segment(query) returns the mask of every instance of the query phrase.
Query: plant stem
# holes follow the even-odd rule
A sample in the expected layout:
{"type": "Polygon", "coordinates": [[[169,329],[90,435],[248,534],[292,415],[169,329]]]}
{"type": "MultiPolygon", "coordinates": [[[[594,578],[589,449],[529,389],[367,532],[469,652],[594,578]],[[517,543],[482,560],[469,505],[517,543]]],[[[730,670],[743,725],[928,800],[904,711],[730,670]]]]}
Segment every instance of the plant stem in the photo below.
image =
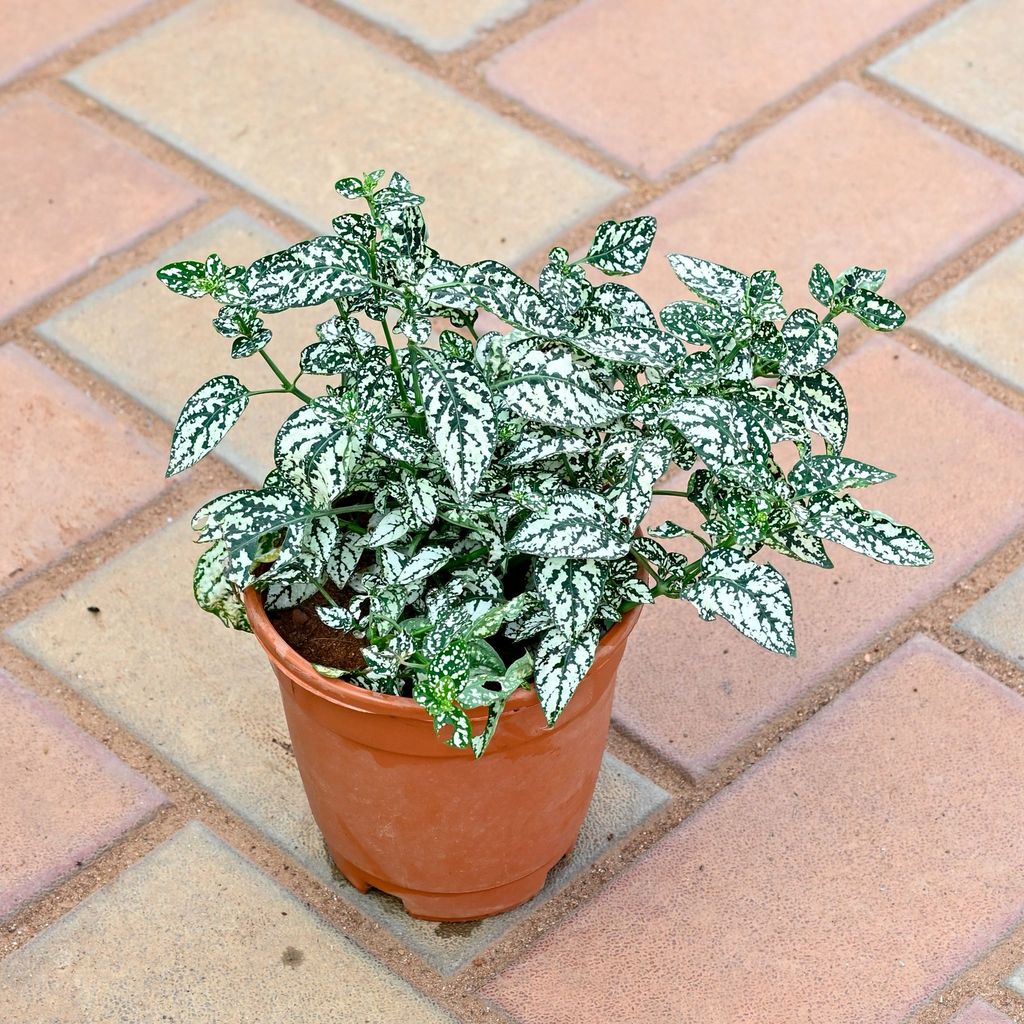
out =
{"type": "Polygon", "coordinates": [[[689,497],[688,492],[678,491],[680,490],[662,489],[656,489],[651,490],[654,495],[689,497]]]}
{"type": "Polygon", "coordinates": [[[486,546],[480,546],[451,562],[448,566],[448,570],[458,568],[475,560],[488,552],[489,548],[486,546]]]}
{"type": "Polygon", "coordinates": [[[309,581],[313,582],[317,589],[331,607],[338,607],[337,603],[320,583],[314,580],[309,581]]]}
{"type": "Polygon", "coordinates": [[[289,392],[282,388],[277,388],[273,389],[248,390],[249,397],[253,396],[267,394],[287,394],[289,392]]]}
{"type": "Polygon", "coordinates": [[[261,349],[259,353],[281,383],[284,390],[308,404],[311,402],[311,397],[293,385],[295,384],[284,374],[273,360],[267,353],[265,349],[261,349]]]}

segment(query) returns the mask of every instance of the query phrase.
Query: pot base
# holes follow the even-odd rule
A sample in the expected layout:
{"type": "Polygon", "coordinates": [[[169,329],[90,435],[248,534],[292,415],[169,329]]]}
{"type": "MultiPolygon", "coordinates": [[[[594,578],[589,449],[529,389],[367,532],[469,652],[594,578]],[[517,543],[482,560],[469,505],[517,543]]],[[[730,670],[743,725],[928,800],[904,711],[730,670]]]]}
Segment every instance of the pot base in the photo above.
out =
{"type": "Polygon", "coordinates": [[[566,857],[571,856],[575,848],[575,841],[571,848],[548,865],[512,882],[489,889],[465,893],[447,893],[427,892],[405,889],[367,874],[332,851],[331,855],[337,868],[352,885],[362,894],[374,888],[399,898],[408,914],[417,919],[442,922],[458,922],[475,921],[505,912],[527,901],[541,891],[552,867],[566,857]]]}

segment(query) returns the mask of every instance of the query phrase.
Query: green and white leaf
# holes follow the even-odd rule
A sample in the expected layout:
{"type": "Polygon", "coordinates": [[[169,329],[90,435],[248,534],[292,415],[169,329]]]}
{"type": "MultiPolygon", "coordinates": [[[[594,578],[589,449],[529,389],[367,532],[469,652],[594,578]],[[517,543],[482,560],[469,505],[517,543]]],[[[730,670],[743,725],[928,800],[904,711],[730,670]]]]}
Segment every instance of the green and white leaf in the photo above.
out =
{"type": "Polygon", "coordinates": [[[797,309],[790,314],[782,326],[781,333],[786,346],[786,354],[779,364],[780,373],[784,375],[806,376],[820,369],[838,353],[839,330],[834,323],[819,321],[817,314],[808,309],[797,309]]]}
{"type": "Polygon", "coordinates": [[[222,375],[209,380],[189,398],[182,409],[172,435],[169,461],[166,473],[168,477],[179,473],[193,465],[215,448],[242,414],[249,403],[249,391],[234,375],[222,375]]]}
{"type": "Polygon", "coordinates": [[[830,274],[822,264],[818,263],[812,269],[808,284],[809,291],[813,298],[826,308],[830,310],[835,290],[835,284],[830,274]]]}
{"type": "Polygon", "coordinates": [[[367,292],[370,287],[366,280],[370,275],[369,255],[365,249],[337,236],[328,235],[301,242],[282,251],[262,258],[251,265],[245,278],[251,305],[266,312],[276,312],[285,309],[319,304],[330,299],[355,297],[367,292]]]}
{"type": "Polygon", "coordinates": [[[832,492],[847,488],[861,488],[893,479],[895,474],[854,459],[832,455],[813,455],[805,457],[795,465],[788,475],[788,480],[794,491],[794,497],[804,497],[823,492],[832,492]]]}
{"type": "Polygon", "coordinates": [[[601,629],[595,626],[590,628],[576,640],[569,639],[552,630],[542,637],[534,655],[535,686],[541,706],[549,725],[553,726],[593,664],[601,634],[601,629]]]}
{"type": "Polygon", "coordinates": [[[896,522],[881,512],[866,510],[848,495],[839,496],[822,494],[810,500],[805,507],[793,506],[803,528],[814,535],[833,541],[885,564],[909,566],[927,566],[933,562],[934,556],[930,547],[916,531],[909,527],[896,522]]]}
{"type": "Polygon", "coordinates": [[[552,495],[543,509],[531,513],[509,540],[509,549],[520,553],[551,557],[611,559],[623,557],[629,551],[629,537],[618,524],[614,507],[600,495],[579,491],[565,490],[552,495]]]}
{"type": "Polygon", "coordinates": [[[699,614],[707,620],[720,615],[741,632],[768,650],[792,656],[796,655],[792,616],[792,603],[787,581],[774,567],[753,562],[733,549],[715,549],[704,557],[702,574],[683,591],[681,596],[693,603],[699,614]]]}
{"type": "Polygon", "coordinates": [[[611,362],[637,364],[669,369],[686,357],[686,349],[672,336],[656,329],[632,325],[621,325],[612,329],[596,333],[574,336],[570,340],[573,345],[594,356],[611,362]]]}
{"type": "Polygon", "coordinates": [[[525,419],[555,427],[578,428],[592,428],[606,426],[622,416],[624,410],[616,393],[598,384],[588,371],[574,366],[570,355],[550,356],[541,352],[532,352],[519,363],[514,374],[501,383],[499,393],[508,407],[525,419]]]}
{"type": "Polygon", "coordinates": [[[608,573],[606,565],[594,559],[540,558],[535,562],[534,581],[536,590],[546,605],[555,630],[568,639],[577,639],[590,626],[600,606],[608,573]]]}
{"type": "Polygon", "coordinates": [[[905,323],[906,317],[901,307],[892,300],[885,298],[866,288],[860,288],[843,297],[842,306],[868,327],[878,331],[889,332],[898,329],[905,323]]]}
{"type": "Polygon", "coordinates": [[[609,220],[598,225],[594,239],[584,259],[590,265],[609,275],[625,275],[639,273],[643,268],[654,240],[656,229],[656,219],[652,216],[641,216],[620,222],[609,220]]]}
{"type": "Polygon", "coordinates": [[[703,259],[680,254],[669,254],[668,260],[677,277],[700,299],[723,307],[730,310],[738,311],[743,308],[746,297],[746,276],[732,269],[703,259]]]}
{"type": "Polygon", "coordinates": [[[454,359],[444,360],[429,350],[419,350],[416,361],[423,398],[427,429],[460,501],[468,501],[476,491],[492,458],[497,438],[496,420],[491,393],[480,369],[470,361],[454,359]]]}
{"type": "Polygon", "coordinates": [[[780,378],[776,390],[778,398],[789,412],[803,422],[807,428],[819,434],[825,441],[830,453],[840,454],[845,444],[849,420],[848,406],[843,388],[837,379],[827,370],[822,370],[806,376],[780,378]]]}
{"type": "Polygon", "coordinates": [[[650,508],[653,486],[667,471],[673,448],[667,439],[659,435],[647,436],[633,434],[619,437],[604,446],[597,465],[598,472],[610,472],[616,481],[605,496],[613,505],[618,519],[627,521],[634,527],[639,525],[650,508]]]}
{"type": "Polygon", "coordinates": [[[198,558],[193,577],[193,590],[195,599],[202,609],[215,615],[228,627],[242,631],[251,632],[239,589],[224,577],[224,571],[227,546],[224,541],[217,541],[198,558]]]}

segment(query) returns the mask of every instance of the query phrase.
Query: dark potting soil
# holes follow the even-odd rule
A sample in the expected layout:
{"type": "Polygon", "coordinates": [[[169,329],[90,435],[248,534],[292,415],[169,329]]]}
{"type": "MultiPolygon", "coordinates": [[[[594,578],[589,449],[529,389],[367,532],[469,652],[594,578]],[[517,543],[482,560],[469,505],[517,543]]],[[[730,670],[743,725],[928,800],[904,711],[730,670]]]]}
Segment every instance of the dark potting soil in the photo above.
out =
{"type": "MultiPolygon", "coordinates": [[[[345,671],[366,668],[366,663],[361,650],[366,642],[364,638],[356,637],[327,626],[320,618],[315,609],[328,603],[318,591],[294,608],[269,611],[268,616],[277,631],[292,648],[312,663],[345,671]]],[[[330,595],[339,603],[346,603],[351,594],[334,592],[330,595]]]]}

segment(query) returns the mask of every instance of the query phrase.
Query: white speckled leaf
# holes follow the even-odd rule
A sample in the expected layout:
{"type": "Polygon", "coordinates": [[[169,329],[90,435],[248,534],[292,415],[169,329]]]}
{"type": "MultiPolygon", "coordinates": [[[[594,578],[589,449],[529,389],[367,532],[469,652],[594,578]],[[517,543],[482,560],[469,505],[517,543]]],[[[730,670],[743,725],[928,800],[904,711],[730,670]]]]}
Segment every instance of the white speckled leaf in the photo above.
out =
{"type": "Polygon", "coordinates": [[[172,435],[169,461],[165,476],[170,477],[193,465],[213,450],[243,413],[249,402],[249,392],[236,376],[222,375],[207,381],[187,401],[182,409],[172,435]]]}
{"type": "Polygon", "coordinates": [[[835,287],[832,277],[824,266],[818,262],[812,269],[808,284],[809,291],[816,301],[828,309],[831,305],[835,287]]]}
{"type": "Polygon", "coordinates": [[[609,219],[598,226],[592,243],[585,257],[585,262],[610,276],[636,274],[643,269],[656,233],[656,219],[648,214],[620,222],[609,219]]]}
{"type": "Polygon", "coordinates": [[[551,557],[594,558],[610,559],[623,557],[629,551],[629,538],[617,523],[614,507],[601,496],[587,492],[564,490],[552,496],[543,509],[532,513],[509,540],[509,549],[520,553],[551,557]]]}
{"type": "Polygon", "coordinates": [[[546,335],[556,330],[557,316],[538,290],[534,288],[507,267],[495,261],[487,260],[465,267],[463,271],[463,287],[475,302],[507,323],[538,334],[546,335]]]}
{"type": "Polygon", "coordinates": [[[542,637],[535,654],[535,686],[543,711],[550,726],[554,724],[593,664],[602,630],[592,626],[577,641],[566,638],[553,631],[547,633],[542,637]]]}
{"type": "Polygon", "coordinates": [[[377,558],[382,570],[385,580],[391,584],[405,586],[421,582],[444,566],[451,559],[451,550],[446,547],[435,545],[420,548],[410,556],[388,548],[378,548],[377,558]]]}
{"type": "Polygon", "coordinates": [[[796,654],[792,617],[792,602],[787,582],[781,573],[772,566],[752,562],[733,549],[715,549],[703,559],[703,571],[696,581],[683,590],[682,596],[693,603],[700,615],[707,620],[720,615],[741,632],[768,650],[792,656],[796,654]]]}
{"type": "Polygon", "coordinates": [[[667,469],[672,453],[671,443],[663,436],[645,436],[633,434],[608,442],[601,453],[597,469],[609,471],[616,483],[605,496],[613,504],[617,518],[627,520],[634,528],[642,521],[650,508],[653,487],[667,469]]]}
{"type": "Polygon", "coordinates": [[[736,321],[736,314],[728,310],[704,303],[687,300],[681,300],[665,307],[661,312],[661,319],[666,329],[691,344],[703,346],[708,345],[717,348],[720,342],[728,336],[736,321]]]}
{"type": "Polygon", "coordinates": [[[736,270],[702,259],[680,254],[669,254],[668,260],[677,277],[696,295],[703,300],[737,312],[742,309],[746,298],[746,276],[736,270]]]}
{"type": "Polygon", "coordinates": [[[894,474],[857,460],[836,455],[814,455],[805,457],[795,465],[788,475],[789,482],[794,489],[794,497],[808,496],[821,492],[830,492],[848,488],[860,488],[894,479],[894,474]]]}
{"type": "Polygon", "coordinates": [[[830,453],[839,454],[844,446],[848,430],[849,416],[845,393],[839,381],[827,370],[821,370],[813,374],[805,376],[780,378],[776,389],[777,399],[790,413],[802,421],[806,426],[824,438],[830,453]]]}
{"type": "Polygon", "coordinates": [[[532,352],[518,364],[514,373],[500,384],[500,394],[511,409],[526,419],[551,426],[574,428],[586,428],[606,426],[623,415],[621,400],[614,392],[597,384],[586,370],[575,367],[569,355],[552,356],[541,352],[532,352]]]}
{"type": "Polygon", "coordinates": [[[904,324],[906,317],[900,306],[892,300],[885,298],[866,288],[860,288],[843,298],[843,307],[851,313],[867,326],[878,331],[887,332],[896,330],[904,324]]]}
{"type": "Polygon", "coordinates": [[[537,463],[562,455],[577,454],[590,450],[595,446],[595,437],[572,431],[568,428],[560,429],[545,427],[532,427],[525,431],[519,438],[512,450],[501,459],[501,464],[508,467],[520,467],[537,463]]]}
{"type": "Polygon", "coordinates": [[[838,353],[839,329],[831,322],[821,322],[812,310],[802,308],[793,311],[787,318],[780,331],[787,351],[779,366],[782,375],[806,376],[820,369],[838,353]]]}
{"type": "Polygon", "coordinates": [[[606,565],[593,559],[541,558],[534,563],[535,588],[545,603],[556,631],[570,639],[578,638],[590,625],[600,605],[607,576],[606,565]]]}
{"type": "Polygon", "coordinates": [[[605,329],[624,324],[629,324],[656,330],[658,326],[657,319],[650,307],[634,290],[618,282],[605,282],[593,290],[586,312],[588,318],[587,323],[590,330],[605,329]]]}
{"type": "Polygon", "coordinates": [[[418,350],[416,361],[423,397],[427,428],[460,501],[468,501],[476,491],[492,457],[497,436],[492,396],[480,369],[470,361],[455,359],[446,360],[427,349],[418,350]]]}
{"type": "Polygon", "coordinates": [[[866,510],[848,495],[821,494],[810,500],[805,507],[794,505],[794,510],[804,529],[813,534],[833,541],[885,564],[909,566],[925,566],[931,564],[934,556],[929,546],[915,530],[892,520],[881,512],[866,510]]]}
{"type": "Polygon", "coordinates": [[[274,312],[289,308],[317,305],[329,299],[359,296],[370,290],[365,278],[371,274],[367,251],[333,234],[298,243],[283,251],[262,258],[251,265],[246,276],[250,304],[259,310],[274,312]]]}
{"type": "Polygon", "coordinates": [[[746,314],[755,320],[775,321],[787,315],[782,303],[783,291],[777,280],[776,272],[772,270],[760,270],[751,275],[746,281],[746,314]]]}
{"type": "Polygon", "coordinates": [[[663,416],[681,431],[694,449],[712,471],[729,476],[754,487],[770,481],[771,450],[767,434],[750,406],[714,396],[704,396],[682,400],[666,411],[663,416]]]}
{"type": "Polygon", "coordinates": [[[371,520],[371,528],[363,539],[364,547],[369,548],[381,547],[395,544],[403,540],[416,525],[416,518],[409,507],[403,507],[389,510],[377,519],[371,520]]]}
{"type": "Polygon", "coordinates": [[[201,555],[197,562],[193,577],[193,590],[196,601],[202,609],[215,615],[228,627],[244,631],[251,632],[240,593],[236,587],[224,577],[224,568],[228,545],[223,541],[217,541],[201,555]]]}
{"type": "Polygon", "coordinates": [[[613,362],[637,364],[662,368],[670,368],[686,357],[686,349],[671,335],[656,329],[624,324],[609,330],[575,336],[569,339],[571,344],[599,358],[613,362]]]}

